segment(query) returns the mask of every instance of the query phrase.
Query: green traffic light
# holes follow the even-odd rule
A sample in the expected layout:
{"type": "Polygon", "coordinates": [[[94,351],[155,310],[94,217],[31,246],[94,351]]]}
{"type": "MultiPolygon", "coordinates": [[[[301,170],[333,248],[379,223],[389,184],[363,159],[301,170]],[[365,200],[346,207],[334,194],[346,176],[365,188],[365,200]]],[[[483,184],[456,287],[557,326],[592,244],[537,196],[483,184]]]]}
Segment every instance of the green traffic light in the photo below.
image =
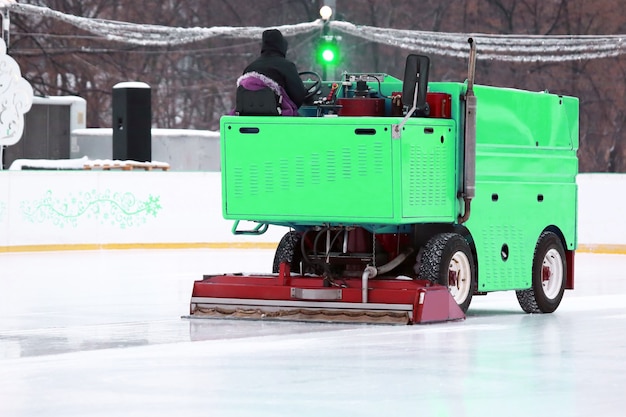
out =
{"type": "Polygon", "coordinates": [[[333,51],[331,49],[327,49],[322,52],[322,59],[327,62],[333,62],[334,60],[335,55],[333,51]]]}
{"type": "Polygon", "coordinates": [[[327,65],[336,65],[339,61],[340,55],[338,46],[336,40],[324,40],[318,45],[317,52],[317,59],[319,63],[327,65]]]}

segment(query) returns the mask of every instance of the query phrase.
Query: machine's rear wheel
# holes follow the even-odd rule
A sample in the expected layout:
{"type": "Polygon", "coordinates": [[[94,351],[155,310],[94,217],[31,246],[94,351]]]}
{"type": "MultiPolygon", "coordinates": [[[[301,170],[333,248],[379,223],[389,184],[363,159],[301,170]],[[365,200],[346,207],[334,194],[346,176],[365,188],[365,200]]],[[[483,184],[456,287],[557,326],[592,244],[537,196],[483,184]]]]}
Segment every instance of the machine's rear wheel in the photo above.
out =
{"type": "Polygon", "coordinates": [[[567,274],[567,267],[564,248],[560,239],[557,235],[552,232],[544,232],[540,236],[535,249],[532,270],[532,287],[528,289],[516,291],[518,301],[523,310],[528,313],[551,313],[555,311],[561,302],[564,292],[567,274]]]}
{"type": "Polygon", "coordinates": [[[298,270],[301,257],[300,254],[300,248],[301,234],[295,231],[288,231],[282,238],[277,247],[274,258],[272,272],[275,273],[279,273],[280,263],[285,262],[289,262],[292,270],[298,270]]]}
{"type": "Polygon", "coordinates": [[[444,233],[436,235],[429,240],[419,256],[418,278],[426,279],[448,287],[452,296],[465,313],[469,307],[476,284],[476,272],[474,260],[469,244],[462,236],[456,233],[444,233]]]}

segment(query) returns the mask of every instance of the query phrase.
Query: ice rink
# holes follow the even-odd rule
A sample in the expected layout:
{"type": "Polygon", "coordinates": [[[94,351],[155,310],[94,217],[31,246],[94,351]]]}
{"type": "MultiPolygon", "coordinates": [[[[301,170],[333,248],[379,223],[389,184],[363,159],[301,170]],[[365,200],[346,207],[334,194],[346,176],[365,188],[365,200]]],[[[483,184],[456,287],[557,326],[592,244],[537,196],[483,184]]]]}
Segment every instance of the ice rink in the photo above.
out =
{"type": "Polygon", "coordinates": [[[188,250],[116,250],[0,254],[0,417],[35,416],[184,416],[506,416],[586,416],[621,417],[626,415],[626,255],[576,254],[576,290],[567,292],[559,309],[552,315],[527,315],[521,311],[513,291],[474,297],[466,321],[420,326],[351,325],[181,319],[187,312],[193,281],[208,273],[270,271],[273,250],[192,249],[188,250]]]}

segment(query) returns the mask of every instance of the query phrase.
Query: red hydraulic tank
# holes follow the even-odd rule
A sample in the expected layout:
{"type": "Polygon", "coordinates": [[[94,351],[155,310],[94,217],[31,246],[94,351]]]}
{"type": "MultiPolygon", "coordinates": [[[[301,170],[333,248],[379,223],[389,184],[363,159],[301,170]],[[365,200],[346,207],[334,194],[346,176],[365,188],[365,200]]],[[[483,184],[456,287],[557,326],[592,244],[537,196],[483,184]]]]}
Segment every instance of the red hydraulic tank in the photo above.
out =
{"type": "Polygon", "coordinates": [[[384,116],[385,112],[385,100],[381,98],[368,98],[365,97],[361,98],[341,98],[337,100],[337,104],[341,106],[339,112],[339,116],[384,116]]]}
{"type": "Polygon", "coordinates": [[[436,93],[428,92],[426,99],[430,109],[429,117],[438,118],[451,118],[451,95],[444,93],[436,93]]]}

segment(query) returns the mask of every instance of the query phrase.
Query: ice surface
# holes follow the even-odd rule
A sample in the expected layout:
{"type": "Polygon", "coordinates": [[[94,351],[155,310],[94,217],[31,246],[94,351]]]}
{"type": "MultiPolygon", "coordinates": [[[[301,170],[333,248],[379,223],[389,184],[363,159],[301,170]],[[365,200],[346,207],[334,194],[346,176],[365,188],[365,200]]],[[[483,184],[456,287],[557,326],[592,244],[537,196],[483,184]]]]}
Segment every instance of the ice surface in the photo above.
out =
{"type": "Polygon", "coordinates": [[[549,315],[523,314],[512,292],[496,293],[474,298],[466,321],[420,326],[345,325],[216,320],[185,320],[193,281],[206,273],[270,270],[273,252],[268,250],[198,250],[143,250],[0,254],[0,416],[417,416],[624,416],[623,394],[626,383],[626,282],[623,278],[626,256],[577,254],[576,290],[567,292],[558,311],[549,315]]]}

